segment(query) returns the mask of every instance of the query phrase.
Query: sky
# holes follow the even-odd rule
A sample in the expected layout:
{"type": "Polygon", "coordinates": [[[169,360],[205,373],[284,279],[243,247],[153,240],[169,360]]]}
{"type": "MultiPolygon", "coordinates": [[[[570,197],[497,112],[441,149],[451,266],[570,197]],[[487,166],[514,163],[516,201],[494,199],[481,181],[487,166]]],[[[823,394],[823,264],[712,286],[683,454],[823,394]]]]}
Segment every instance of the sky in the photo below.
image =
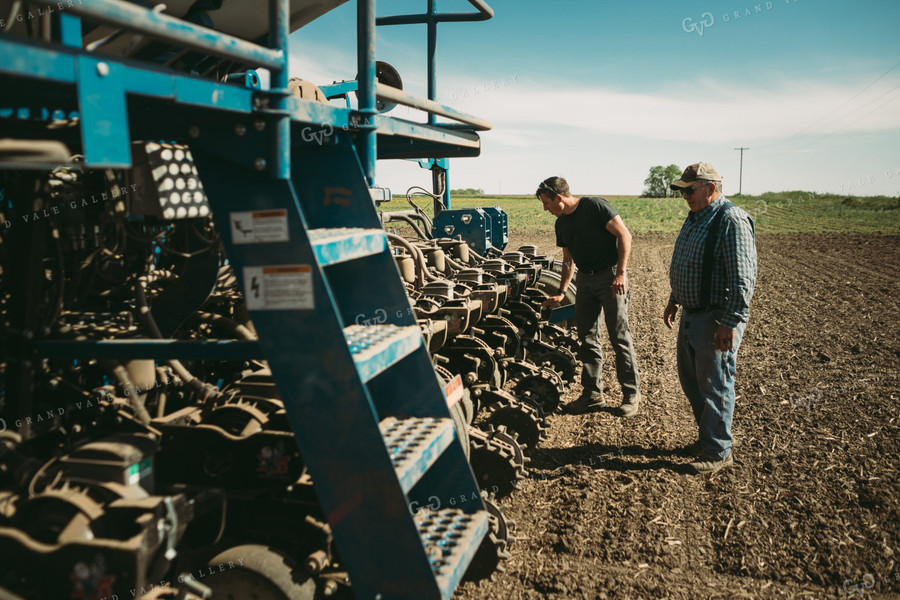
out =
{"type": "MultiPolygon", "coordinates": [[[[532,194],[541,180],[552,175],[565,176],[575,194],[638,195],[651,166],[709,161],[723,174],[725,194],[801,190],[839,194],[900,196],[900,3],[896,0],[637,0],[614,2],[603,0],[486,0],[496,14],[490,21],[438,24],[437,47],[438,100],[457,109],[492,121],[493,129],[483,133],[480,157],[450,159],[450,188],[479,188],[490,194],[532,194]]],[[[356,2],[348,2],[291,35],[291,74],[321,85],[356,78],[356,2]]],[[[423,25],[377,27],[376,56],[399,70],[405,91],[426,96],[426,31],[423,25]]],[[[401,195],[412,185],[430,185],[430,175],[413,161],[378,161],[375,182],[401,195]]],[[[377,16],[425,12],[427,0],[378,0],[377,16]]],[[[436,0],[438,12],[469,12],[473,8],[464,0],[436,0]]],[[[424,121],[418,112],[401,106],[390,113],[401,118],[424,121]]]]}

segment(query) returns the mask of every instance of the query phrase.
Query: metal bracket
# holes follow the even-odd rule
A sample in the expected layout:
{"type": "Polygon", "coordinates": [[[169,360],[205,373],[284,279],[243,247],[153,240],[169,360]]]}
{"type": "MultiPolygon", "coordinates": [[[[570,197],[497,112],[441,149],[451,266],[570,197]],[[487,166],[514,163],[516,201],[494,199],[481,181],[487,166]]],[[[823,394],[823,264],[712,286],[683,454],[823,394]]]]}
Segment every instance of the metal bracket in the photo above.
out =
{"type": "Polygon", "coordinates": [[[166,518],[160,519],[157,526],[161,536],[165,537],[166,543],[166,549],[165,556],[166,560],[171,561],[178,555],[175,549],[178,526],[178,517],[171,496],[164,497],[164,503],[167,510],[166,518]]]}

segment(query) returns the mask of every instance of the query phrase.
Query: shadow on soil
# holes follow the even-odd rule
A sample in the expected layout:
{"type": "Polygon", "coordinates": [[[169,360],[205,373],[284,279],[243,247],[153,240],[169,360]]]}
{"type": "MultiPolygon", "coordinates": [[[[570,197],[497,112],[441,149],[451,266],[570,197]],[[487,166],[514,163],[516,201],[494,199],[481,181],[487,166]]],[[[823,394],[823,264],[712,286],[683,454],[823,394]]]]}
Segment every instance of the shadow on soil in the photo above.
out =
{"type": "Polygon", "coordinates": [[[629,471],[667,470],[679,473],[687,473],[686,463],[669,460],[670,458],[687,459],[686,447],[669,448],[647,447],[637,445],[619,446],[592,443],[574,447],[539,449],[532,452],[531,468],[543,468],[553,470],[568,466],[586,466],[596,470],[629,471]],[[649,460],[635,460],[631,458],[642,457],[649,460]]]}

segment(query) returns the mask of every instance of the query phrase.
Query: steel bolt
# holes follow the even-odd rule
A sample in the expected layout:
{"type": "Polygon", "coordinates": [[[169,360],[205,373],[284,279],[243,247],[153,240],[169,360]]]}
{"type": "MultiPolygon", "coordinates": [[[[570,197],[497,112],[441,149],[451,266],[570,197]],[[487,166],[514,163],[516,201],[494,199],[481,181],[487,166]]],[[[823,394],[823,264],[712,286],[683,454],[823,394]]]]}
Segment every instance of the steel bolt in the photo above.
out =
{"type": "Polygon", "coordinates": [[[266,160],[262,158],[257,158],[254,162],[254,168],[257,170],[261,171],[265,169],[266,167],[266,160]]]}
{"type": "Polygon", "coordinates": [[[193,125],[188,128],[188,133],[190,137],[195,138],[199,137],[200,133],[199,127],[195,126],[197,125],[193,125]]]}
{"type": "Polygon", "coordinates": [[[96,67],[98,75],[101,77],[106,77],[109,73],[110,69],[108,64],[104,62],[99,62],[96,67]]]}
{"type": "Polygon", "coordinates": [[[254,121],[254,128],[255,130],[260,132],[264,130],[266,125],[264,120],[260,119],[258,119],[254,121]]]}
{"type": "Polygon", "coordinates": [[[246,132],[246,127],[244,124],[240,123],[236,125],[234,130],[236,135],[239,136],[244,136],[246,132]]]}

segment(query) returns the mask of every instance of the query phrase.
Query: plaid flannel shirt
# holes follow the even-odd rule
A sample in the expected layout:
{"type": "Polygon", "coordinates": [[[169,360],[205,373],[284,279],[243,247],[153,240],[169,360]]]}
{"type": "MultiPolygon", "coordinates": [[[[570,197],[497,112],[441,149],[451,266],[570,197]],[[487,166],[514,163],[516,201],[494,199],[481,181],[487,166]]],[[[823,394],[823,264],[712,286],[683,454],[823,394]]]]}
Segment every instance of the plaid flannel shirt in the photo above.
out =
{"type": "MultiPolygon", "coordinates": [[[[720,325],[733,329],[741,322],[747,322],[749,315],[749,305],[754,291],[757,268],[757,256],[750,216],[740,208],[734,207],[725,212],[719,226],[718,239],[715,246],[710,295],[710,305],[725,310],[720,325]]],[[[702,308],[701,289],[702,260],[708,231],[715,211],[719,210],[725,197],[721,196],[697,213],[689,213],[677,238],[670,268],[670,302],[691,309],[702,308]]]]}

